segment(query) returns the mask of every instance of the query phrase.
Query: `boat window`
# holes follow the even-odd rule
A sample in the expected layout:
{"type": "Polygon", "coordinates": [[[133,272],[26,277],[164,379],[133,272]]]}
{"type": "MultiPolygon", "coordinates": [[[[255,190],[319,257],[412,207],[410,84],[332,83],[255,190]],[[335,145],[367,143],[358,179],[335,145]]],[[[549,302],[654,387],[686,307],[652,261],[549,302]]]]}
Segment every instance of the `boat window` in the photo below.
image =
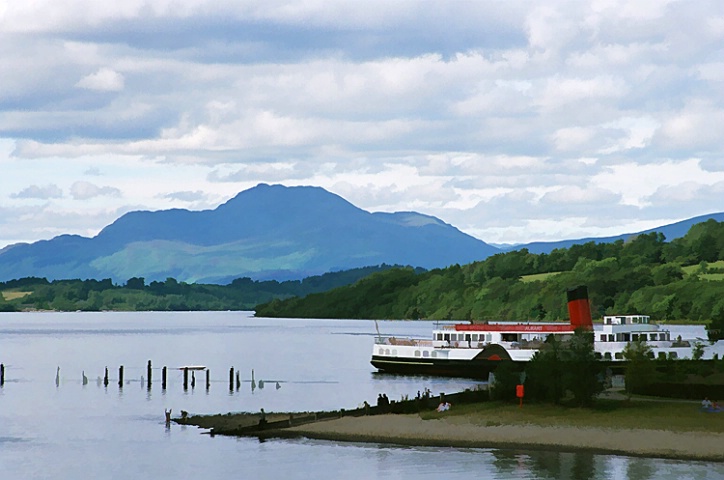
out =
{"type": "Polygon", "coordinates": [[[639,335],[637,334],[632,334],[631,338],[633,342],[634,341],[638,341],[639,337],[639,335]]]}
{"type": "Polygon", "coordinates": [[[450,341],[450,334],[444,334],[444,340],[446,341],[450,341]]]}
{"type": "Polygon", "coordinates": [[[657,339],[657,334],[653,333],[651,334],[650,335],[650,340],[652,341],[656,341],[657,339]]]}
{"type": "Polygon", "coordinates": [[[611,357],[611,352],[605,352],[604,355],[604,359],[609,360],[611,360],[612,356],[611,357]]]}
{"type": "Polygon", "coordinates": [[[392,350],[392,355],[395,356],[397,356],[397,350],[395,349],[392,350]]]}
{"type": "Polygon", "coordinates": [[[662,351],[661,351],[659,352],[658,353],[658,358],[662,360],[666,359],[666,353],[662,351]]]}
{"type": "Polygon", "coordinates": [[[390,350],[389,349],[385,349],[385,355],[389,355],[390,354],[390,350]]]}
{"type": "Polygon", "coordinates": [[[421,354],[419,350],[415,350],[414,354],[416,358],[417,357],[420,357],[421,355],[421,354]]]}
{"type": "Polygon", "coordinates": [[[660,333],[659,336],[659,340],[664,341],[666,340],[666,334],[664,333],[660,333]]]}
{"type": "Polygon", "coordinates": [[[470,334],[466,334],[465,336],[465,340],[469,342],[470,340],[471,342],[471,336],[470,334]]]}
{"type": "Polygon", "coordinates": [[[598,352],[594,352],[594,356],[595,358],[600,360],[602,357],[602,355],[598,352]]]}
{"type": "Polygon", "coordinates": [[[487,335],[486,333],[486,341],[490,342],[492,339],[492,334],[488,333],[487,335]]]}
{"type": "Polygon", "coordinates": [[[628,342],[632,341],[631,340],[631,335],[628,333],[624,333],[623,336],[623,341],[628,342]]]}
{"type": "Polygon", "coordinates": [[[670,352],[669,351],[668,357],[671,359],[676,359],[678,357],[677,352],[672,352],[674,351],[670,352]]]}
{"type": "MultiPolygon", "coordinates": [[[[429,353],[426,349],[426,351],[423,351],[423,357],[429,357],[429,353]]],[[[435,352],[433,352],[433,357],[435,354],[435,352]]]]}
{"type": "Polygon", "coordinates": [[[436,338],[438,341],[442,341],[443,339],[443,335],[440,333],[439,332],[436,336],[436,338]]]}
{"type": "Polygon", "coordinates": [[[384,355],[384,349],[381,349],[380,347],[378,354],[380,355],[384,355]]]}
{"type": "Polygon", "coordinates": [[[603,334],[601,334],[600,337],[600,341],[602,342],[606,342],[607,340],[607,335],[603,334]]]}
{"type": "Polygon", "coordinates": [[[431,357],[437,357],[437,353],[436,351],[432,351],[431,353],[431,357]]]}
{"type": "Polygon", "coordinates": [[[615,357],[618,361],[619,360],[623,359],[623,353],[621,352],[617,352],[615,353],[615,357]]]}
{"type": "Polygon", "coordinates": [[[478,334],[473,334],[472,336],[472,340],[473,342],[477,342],[478,340],[478,334]]]}

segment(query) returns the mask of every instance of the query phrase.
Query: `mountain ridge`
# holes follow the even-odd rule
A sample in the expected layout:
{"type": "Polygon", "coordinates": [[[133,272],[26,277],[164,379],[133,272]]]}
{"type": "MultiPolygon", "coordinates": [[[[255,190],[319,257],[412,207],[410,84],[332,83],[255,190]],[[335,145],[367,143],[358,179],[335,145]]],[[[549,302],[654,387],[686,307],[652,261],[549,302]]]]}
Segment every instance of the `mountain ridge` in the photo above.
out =
{"type": "Polygon", "coordinates": [[[180,209],[130,212],[120,217],[91,238],[74,235],[65,235],[29,244],[17,244],[0,251],[0,281],[35,275],[51,279],[72,278],[111,278],[119,283],[135,276],[154,281],[173,277],[180,281],[218,283],[245,276],[256,279],[298,279],[331,271],[383,264],[397,264],[428,268],[435,268],[482,259],[499,251],[437,218],[412,212],[373,213],[360,209],[341,197],[318,187],[287,187],[280,185],[260,184],[239,194],[214,209],[198,211],[180,209]]]}
{"type": "Polygon", "coordinates": [[[104,228],[94,237],[64,234],[48,240],[10,245],[0,250],[0,282],[25,277],[45,277],[49,279],[111,279],[120,284],[133,277],[143,277],[149,281],[172,278],[189,283],[227,283],[236,278],[247,277],[257,280],[296,280],[329,272],[384,264],[431,268],[439,268],[482,260],[492,255],[526,248],[531,253],[549,253],[555,249],[590,242],[603,243],[629,239],[639,234],[662,232],[668,241],[684,236],[691,225],[710,219],[724,222],[724,213],[707,214],[640,232],[605,237],[529,243],[499,248],[462,232],[439,218],[410,211],[394,212],[369,212],[320,187],[290,187],[263,183],[239,193],[213,209],[193,211],[178,208],[155,211],[141,210],[126,213],[104,228]]]}

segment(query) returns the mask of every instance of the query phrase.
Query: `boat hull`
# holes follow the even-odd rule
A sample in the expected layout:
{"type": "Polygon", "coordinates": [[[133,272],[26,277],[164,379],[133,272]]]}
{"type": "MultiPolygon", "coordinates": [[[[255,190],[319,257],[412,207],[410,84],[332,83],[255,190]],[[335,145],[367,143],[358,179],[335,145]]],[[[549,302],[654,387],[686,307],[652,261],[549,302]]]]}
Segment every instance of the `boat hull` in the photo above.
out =
{"type": "MultiPolygon", "coordinates": [[[[470,360],[440,359],[424,359],[399,357],[395,358],[373,355],[370,363],[382,373],[410,375],[435,376],[471,378],[487,380],[490,373],[495,371],[502,362],[510,362],[511,360],[474,359],[470,360]]],[[[513,362],[523,367],[525,362],[513,362]]]]}

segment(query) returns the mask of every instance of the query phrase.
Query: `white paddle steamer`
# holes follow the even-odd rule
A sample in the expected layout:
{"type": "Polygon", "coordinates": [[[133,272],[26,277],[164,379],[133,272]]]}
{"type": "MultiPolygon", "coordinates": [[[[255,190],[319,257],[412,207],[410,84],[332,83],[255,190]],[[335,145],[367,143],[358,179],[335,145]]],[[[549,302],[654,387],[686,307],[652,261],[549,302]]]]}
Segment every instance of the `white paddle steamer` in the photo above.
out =
{"type": "Polygon", "coordinates": [[[650,317],[645,315],[605,316],[601,326],[594,330],[586,286],[581,286],[567,291],[570,322],[566,324],[534,323],[495,323],[447,325],[434,329],[431,340],[377,336],[370,361],[379,371],[390,373],[462,377],[487,379],[489,374],[503,361],[528,362],[552,334],[557,340],[564,341],[572,336],[577,328],[594,331],[594,349],[596,357],[613,367],[622,366],[624,361],[623,350],[630,341],[645,340],[651,350],[649,355],[654,358],[685,359],[692,358],[697,342],[703,346],[702,359],[724,358],[724,340],[713,344],[702,339],[684,340],[679,337],[672,339],[669,331],[650,321],[650,317]]]}

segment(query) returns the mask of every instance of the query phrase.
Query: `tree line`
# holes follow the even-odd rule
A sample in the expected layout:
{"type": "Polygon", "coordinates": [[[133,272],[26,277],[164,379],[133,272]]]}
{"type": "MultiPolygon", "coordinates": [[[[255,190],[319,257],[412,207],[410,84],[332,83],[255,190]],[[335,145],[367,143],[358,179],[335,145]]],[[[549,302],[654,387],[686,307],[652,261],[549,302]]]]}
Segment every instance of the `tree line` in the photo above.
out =
{"type": "Polygon", "coordinates": [[[708,324],[710,339],[724,338],[724,227],[724,223],[710,220],[691,227],[685,236],[667,243],[662,233],[641,234],[626,241],[607,243],[590,242],[565,249],[557,249],[548,254],[532,254],[526,249],[497,254],[482,261],[422,272],[407,268],[397,268],[375,273],[354,283],[328,292],[309,295],[303,298],[275,299],[255,307],[257,315],[275,317],[399,319],[429,319],[475,321],[496,320],[529,320],[550,321],[563,320],[568,317],[565,291],[573,285],[588,285],[594,317],[616,314],[646,314],[659,321],[692,321],[708,324]]]}
{"type": "Polygon", "coordinates": [[[180,282],[173,278],[147,283],[143,277],[129,278],[124,285],[116,285],[109,279],[74,279],[49,281],[45,278],[29,277],[0,283],[0,307],[0,311],[46,310],[61,311],[203,311],[226,310],[251,310],[259,303],[278,298],[302,297],[311,293],[324,291],[355,282],[361,278],[394,267],[382,265],[328,273],[299,280],[280,281],[272,280],[260,281],[245,277],[236,279],[227,285],[203,284],[192,284],[180,282]]]}

